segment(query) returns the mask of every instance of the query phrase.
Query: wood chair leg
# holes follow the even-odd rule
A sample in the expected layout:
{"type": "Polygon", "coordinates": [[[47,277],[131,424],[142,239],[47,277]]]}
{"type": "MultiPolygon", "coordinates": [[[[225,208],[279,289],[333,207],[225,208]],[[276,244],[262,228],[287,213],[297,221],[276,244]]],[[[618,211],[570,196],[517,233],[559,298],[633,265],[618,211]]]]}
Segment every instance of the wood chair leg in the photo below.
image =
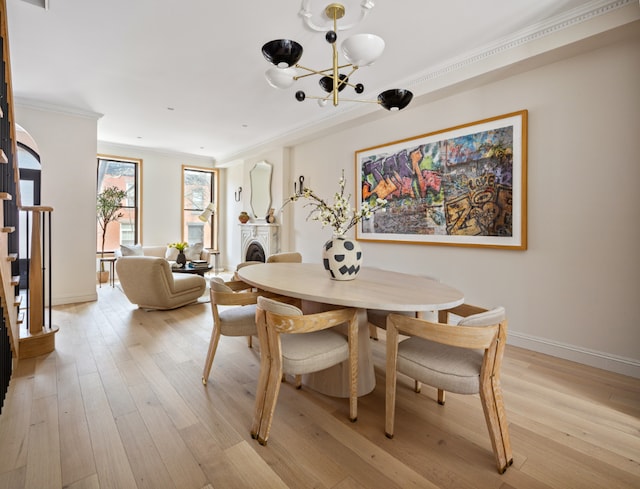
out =
{"type": "Polygon", "coordinates": [[[497,471],[501,474],[513,463],[513,459],[502,393],[498,378],[492,377],[490,381],[481,386],[480,393],[480,397],[494,453],[496,459],[497,471]]]}
{"type": "Polygon", "coordinates": [[[419,393],[421,392],[421,388],[422,384],[420,381],[416,380],[414,380],[414,392],[419,393]]]}
{"type": "Polygon", "coordinates": [[[279,393],[281,383],[280,380],[281,373],[277,372],[278,368],[272,362],[270,374],[267,383],[263,407],[257,439],[261,445],[266,445],[268,440],[279,393]]]}
{"type": "Polygon", "coordinates": [[[218,328],[214,325],[211,336],[210,342],[204,367],[202,377],[202,381],[203,385],[206,385],[208,380],[217,348],[220,337],[220,332],[218,328]]]}
{"type": "Polygon", "coordinates": [[[249,348],[252,348],[252,336],[247,336],[247,343],[249,348]]]}
{"type": "Polygon", "coordinates": [[[445,404],[445,391],[441,389],[438,389],[437,392],[437,400],[438,404],[443,405],[445,404]]]}
{"type": "Polygon", "coordinates": [[[295,388],[297,389],[301,389],[302,385],[302,375],[298,374],[296,374],[295,377],[295,388]]]}
{"type": "Polygon", "coordinates": [[[354,314],[353,319],[350,321],[348,331],[349,355],[350,385],[350,421],[353,422],[357,421],[357,405],[358,397],[357,393],[358,387],[358,334],[358,319],[356,314],[354,314]]]}
{"type": "MultiPolygon", "coordinates": [[[[282,372],[282,359],[270,354],[270,362],[269,373],[267,381],[266,391],[259,429],[257,437],[258,442],[262,445],[266,445],[268,440],[281,384],[282,372]]],[[[268,330],[269,342],[269,348],[271,352],[278,351],[277,342],[278,341],[277,334],[268,330]]]]}
{"type": "Polygon", "coordinates": [[[371,324],[369,324],[369,334],[370,338],[376,341],[378,341],[379,338],[378,335],[377,327],[375,325],[371,324]]]}
{"type": "Polygon", "coordinates": [[[386,387],[385,410],[385,435],[389,438],[393,438],[394,432],[395,404],[396,399],[397,361],[397,352],[398,332],[395,326],[387,327],[386,346],[386,387]]]}
{"type": "Polygon", "coordinates": [[[256,439],[258,436],[264,408],[271,363],[270,357],[271,353],[269,347],[267,333],[264,324],[264,313],[260,316],[256,316],[256,322],[258,329],[258,338],[262,346],[260,349],[260,370],[256,393],[256,397],[253,420],[252,419],[251,434],[252,438],[256,439]]]}

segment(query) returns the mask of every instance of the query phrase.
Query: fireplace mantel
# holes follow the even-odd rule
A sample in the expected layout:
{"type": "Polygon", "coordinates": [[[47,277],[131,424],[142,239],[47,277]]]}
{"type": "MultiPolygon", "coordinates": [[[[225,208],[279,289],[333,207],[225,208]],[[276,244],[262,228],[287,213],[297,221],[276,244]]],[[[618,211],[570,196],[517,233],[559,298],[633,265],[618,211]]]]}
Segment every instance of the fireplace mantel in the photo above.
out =
{"type": "MultiPolygon", "coordinates": [[[[247,251],[252,244],[260,246],[263,250],[265,259],[269,256],[280,252],[280,248],[279,233],[280,225],[276,223],[272,224],[265,222],[251,222],[244,224],[239,224],[241,232],[241,259],[247,262],[247,251]]],[[[254,257],[250,259],[256,259],[254,257]]]]}

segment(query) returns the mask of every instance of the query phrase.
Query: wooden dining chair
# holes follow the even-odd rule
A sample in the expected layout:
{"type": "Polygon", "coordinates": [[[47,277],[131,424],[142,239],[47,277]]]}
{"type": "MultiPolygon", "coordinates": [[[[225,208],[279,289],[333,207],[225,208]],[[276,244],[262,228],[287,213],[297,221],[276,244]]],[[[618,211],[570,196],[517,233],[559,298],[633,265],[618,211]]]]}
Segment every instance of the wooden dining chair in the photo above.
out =
{"type": "Polygon", "coordinates": [[[305,315],[298,307],[268,298],[259,297],[256,310],[256,321],[261,351],[260,373],[256,395],[256,401],[251,434],[262,446],[267,444],[283,373],[299,375],[320,371],[348,360],[350,377],[349,418],[353,423],[357,418],[357,388],[358,376],[357,371],[358,353],[357,334],[358,328],[357,309],[346,308],[305,315]],[[347,323],[347,336],[330,328],[347,323]]]}
{"type": "Polygon", "coordinates": [[[236,267],[236,271],[235,269],[233,280],[237,281],[241,281],[238,275],[238,271],[242,268],[246,267],[247,266],[263,264],[265,262],[257,261],[247,261],[239,263],[236,267]]]}
{"type": "Polygon", "coordinates": [[[302,263],[302,255],[297,252],[284,252],[270,255],[267,259],[266,263],[277,263],[281,262],[292,263],[302,263]]]}
{"type": "Polygon", "coordinates": [[[474,394],[479,393],[499,474],[504,472],[512,463],[513,459],[500,381],[500,374],[507,333],[507,322],[504,308],[500,307],[490,310],[464,304],[442,313],[441,320],[452,314],[463,318],[455,325],[440,322],[436,323],[391,313],[387,319],[386,410],[385,433],[389,439],[394,436],[394,423],[397,371],[412,378],[442,390],[463,394],[474,394]],[[410,335],[408,339],[398,342],[398,334],[410,335]]]}
{"type": "Polygon", "coordinates": [[[213,277],[210,282],[210,292],[213,321],[213,327],[209,346],[202,377],[202,383],[206,386],[216,351],[221,336],[246,336],[249,348],[252,348],[252,336],[257,334],[255,318],[257,298],[261,295],[276,295],[254,289],[249,285],[241,281],[232,281],[224,282],[220,277],[213,277]],[[219,310],[218,306],[237,306],[219,310]]]}

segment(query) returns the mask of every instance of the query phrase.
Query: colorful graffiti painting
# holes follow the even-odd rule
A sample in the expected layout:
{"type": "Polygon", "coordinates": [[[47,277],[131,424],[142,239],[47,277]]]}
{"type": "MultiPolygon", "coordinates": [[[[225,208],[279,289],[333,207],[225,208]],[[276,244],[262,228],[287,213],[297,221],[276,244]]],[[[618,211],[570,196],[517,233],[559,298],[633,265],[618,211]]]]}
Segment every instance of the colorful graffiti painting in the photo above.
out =
{"type": "Polygon", "coordinates": [[[527,111],[521,111],[355,152],[356,164],[358,203],[377,198],[387,199],[388,206],[360,226],[357,232],[357,239],[361,240],[500,247],[526,249],[526,143],[527,111]]]}

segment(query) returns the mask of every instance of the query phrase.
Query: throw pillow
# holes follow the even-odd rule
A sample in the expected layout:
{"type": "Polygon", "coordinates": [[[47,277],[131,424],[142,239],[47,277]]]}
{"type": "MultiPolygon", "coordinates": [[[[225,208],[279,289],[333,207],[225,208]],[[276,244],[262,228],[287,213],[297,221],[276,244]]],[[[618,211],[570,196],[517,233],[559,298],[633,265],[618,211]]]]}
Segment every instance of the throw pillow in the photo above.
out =
{"type": "Polygon", "coordinates": [[[165,254],[165,259],[169,261],[176,261],[178,256],[179,252],[176,248],[171,247],[167,247],[165,254]]]}
{"type": "Polygon", "coordinates": [[[203,243],[194,243],[196,244],[191,244],[185,249],[185,254],[187,261],[198,260],[200,259],[203,248],[203,243]]]}
{"type": "Polygon", "coordinates": [[[143,250],[141,245],[137,244],[139,245],[131,245],[133,246],[126,245],[122,245],[120,246],[120,250],[122,254],[122,256],[144,256],[143,250]]]}

